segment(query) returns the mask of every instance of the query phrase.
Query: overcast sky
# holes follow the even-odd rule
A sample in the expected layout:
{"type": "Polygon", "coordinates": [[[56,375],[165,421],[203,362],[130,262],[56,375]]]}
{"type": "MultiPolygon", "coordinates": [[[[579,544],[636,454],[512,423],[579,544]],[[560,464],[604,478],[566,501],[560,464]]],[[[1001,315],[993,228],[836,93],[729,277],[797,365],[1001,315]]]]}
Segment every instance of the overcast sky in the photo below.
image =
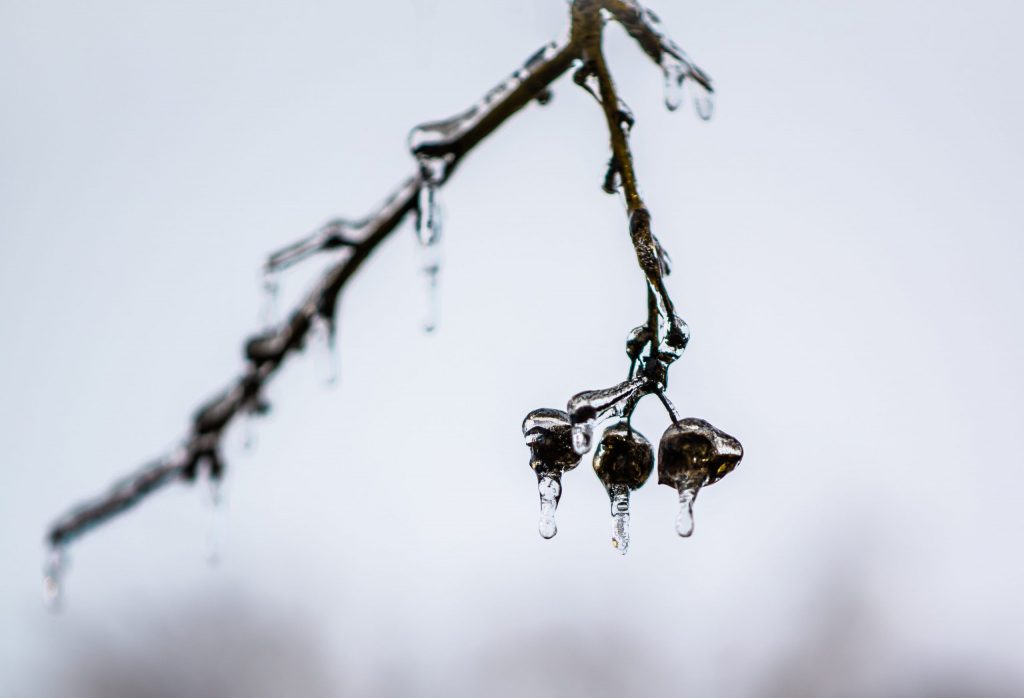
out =
{"type": "MultiPolygon", "coordinates": [[[[340,305],[341,381],[326,389],[324,356],[298,356],[272,385],[273,415],[255,424],[256,450],[244,453],[240,428],[229,436],[225,559],[212,570],[204,559],[212,517],[201,490],[176,485],[73,546],[65,612],[53,618],[40,603],[43,530],[58,513],[177,443],[195,406],[238,373],[241,339],[259,325],[258,269],[266,254],[334,216],[363,216],[414,168],[404,142],[411,125],[461,111],[567,26],[564,2],[375,2],[4,0],[0,5],[0,359],[0,695],[162,695],[331,695],[340,690],[373,695],[942,695],[1024,695],[1024,472],[1016,444],[1024,414],[1021,356],[1024,274],[1020,9],[1016,2],[652,2],[668,30],[715,79],[720,99],[712,122],[662,107],[660,73],[617,27],[608,30],[608,59],[638,123],[632,132],[639,176],[659,236],[675,260],[669,287],[692,331],[691,347],[674,368],[670,396],[683,414],[706,418],[743,441],[747,455],[737,471],[700,495],[693,539],[674,535],[675,493],[652,482],[634,495],[632,549],[624,559],[611,550],[607,497],[586,463],[565,478],[556,539],[536,535],[537,497],[519,427],[526,412],[623,379],[625,334],[644,319],[645,295],[620,202],[599,190],[609,152],[602,118],[589,96],[563,78],[549,106],[529,106],[468,157],[442,193],[446,219],[440,331],[421,333],[424,299],[411,225],[385,243],[346,290],[340,305]]],[[[668,423],[654,400],[641,406],[634,424],[654,442],[668,423]]],[[[324,259],[284,279],[284,299],[299,295],[324,259]]]]}

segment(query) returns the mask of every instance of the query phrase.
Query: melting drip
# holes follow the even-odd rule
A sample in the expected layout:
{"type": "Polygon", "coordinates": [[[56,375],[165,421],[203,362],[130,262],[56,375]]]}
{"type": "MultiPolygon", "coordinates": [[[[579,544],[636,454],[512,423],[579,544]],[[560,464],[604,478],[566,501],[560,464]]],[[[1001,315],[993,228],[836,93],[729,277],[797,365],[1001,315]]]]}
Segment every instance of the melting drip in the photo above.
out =
{"type": "Polygon", "coordinates": [[[546,539],[551,539],[557,534],[557,528],[555,514],[561,490],[560,484],[558,480],[549,476],[542,476],[539,481],[540,510],[539,527],[540,535],[546,539]]]}
{"type": "Polygon", "coordinates": [[[59,611],[63,602],[63,581],[66,565],[66,554],[62,546],[52,546],[48,552],[44,568],[43,587],[43,598],[45,606],[52,611],[59,611]]]}
{"type": "Polygon", "coordinates": [[[706,121],[712,118],[714,110],[714,103],[713,94],[705,84],[706,80],[698,76],[699,69],[695,68],[688,60],[679,58],[665,50],[662,60],[662,67],[665,79],[665,90],[664,94],[665,104],[669,111],[675,111],[684,103],[688,92],[692,92],[696,112],[701,119],[706,121]]]}
{"type": "Polygon", "coordinates": [[[629,542],[629,506],[630,492],[628,487],[624,485],[613,485],[610,491],[611,501],[611,512],[614,522],[612,545],[623,555],[627,554],[629,542]]]}
{"type": "Polygon", "coordinates": [[[679,488],[680,510],[676,518],[675,525],[677,534],[682,537],[690,537],[694,530],[693,505],[700,488],[683,486],[679,488]]]}

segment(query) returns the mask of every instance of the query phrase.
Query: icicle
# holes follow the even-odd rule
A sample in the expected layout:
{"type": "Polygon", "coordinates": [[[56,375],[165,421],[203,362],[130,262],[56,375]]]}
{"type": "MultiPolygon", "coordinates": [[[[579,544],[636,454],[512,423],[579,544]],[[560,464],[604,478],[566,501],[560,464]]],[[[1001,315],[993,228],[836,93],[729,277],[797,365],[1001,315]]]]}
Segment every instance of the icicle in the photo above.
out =
{"type": "Polygon", "coordinates": [[[61,610],[63,603],[63,579],[66,569],[66,553],[62,545],[51,546],[48,551],[44,567],[43,588],[43,597],[44,603],[48,609],[55,612],[61,610]]]}
{"type": "Polygon", "coordinates": [[[685,65],[671,58],[666,55],[662,65],[665,81],[664,97],[666,108],[670,111],[675,111],[682,105],[685,95],[685,83],[688,72],[685,65]]]}
{"type": "Polygon", "coordinates": [[[325,315],[318,313],[314,318],[310,332],[312,336],[312,341],[319,347],[318,351],[324,355],[326,369],[324,381],[326,386],[331,387],[337,383],[339,370],[338,366],[339,362],[338,357],[336,335],[336,323],[332,315],[325,315]]]}
{"type": "Polygon", "coordinates": [[[712,118],[714,110],[714,101],[713,94],[706,84],[707,80],[705,76],[698,77],[700,71],[686,59],[679,58],[666,51],[664,51],[661,64],[665,80],[665,90],[664,94],[665,104],[669,111],[676,111],[684,102],[688,92],[692,92],[696,112],[701,119],[706,121],[712,118]]]}
{"type": "Polygon", "coordinates": [[[448,159],[419,156],[423,181],[419,194],[417,224],[416,229],[421,251],[421,270],[425,277],[426,291],[426,308],[423,326],[425,332],[432,333],[437,327],[439,313],[438,280],[441,264],[440,244],[442,235],[442,218],[437,191],[441,183],[447,175],[448,159]]]}
{"type": "Polygon", "coordinates": [[[208,476],[208,504],[210,511],[210,520],[207,541],[207,552],[206,559],[208,564],[212,567],[218,566],[223,559],[224,541],[224,530],[226,526],[226,516],[223,489],[223,482],[221,477],[208,476]]]}
{"type": "Polygon", "coordinates": [[[262,283],[263,300],[260,312],[260,321],[263,326],[268,327],[276,323],[277,303],[280,287],[279,276],[278,272],[267,270],[263,272],[262,283]]]}
{"type": "Polygon", "coordinates": [[[425,178],[419,194],[417,223],[416,230],[418,239],[422,247],[428,247],[439,242],[441,234],[441,221],[437,191],[440,183],[426,173],[425,169],[425,178]]]}
{"type": "Polygon", "coordinates": [[[628,551],[629,539],[629,511],[630,489],[625,485],[613,485],[610,490],[611,498],[611,511],[614,521],[612,544],[621,554],[625,555],[628,551]]]}
{"type": "Polygon", "coordinates": [[[552,539],[557,533],[555,513],[560,495],[561,487],[559,481],[552,477],[545,475],[540,478],[538,487],[540,498],[540,508],[539,531],[541,536],[546,539],[552,539]]]}
{"type": "Polygon", "coordinates": [[[699,117],[705,121],[709,121],[713,116],[715,108],[714,95],[702,87],[698,87],[694,96],[695,107],[699,117]]]}
{"type": "Polygon", "coordinates": [[[677,516],[675,524],[677,534],[682,537],[688,537],[692,535],[694,528],[693,507],[699,488],[693,487],[680,487],[679,492],[680,510],[677,516]]]}

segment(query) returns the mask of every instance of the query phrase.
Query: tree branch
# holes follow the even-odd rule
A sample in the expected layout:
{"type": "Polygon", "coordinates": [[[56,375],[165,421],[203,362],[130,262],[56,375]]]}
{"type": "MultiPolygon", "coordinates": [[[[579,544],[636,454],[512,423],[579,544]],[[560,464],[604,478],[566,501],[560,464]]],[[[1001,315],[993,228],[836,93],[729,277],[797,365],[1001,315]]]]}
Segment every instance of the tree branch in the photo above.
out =
{"type": "Polygon", "coordinates": [[[424,198],[446,182],[463,157],[533,99],[543,100],[550,85],[578,60],[596,76],[599,97],[609,129],[613,166],[618,168],[630,216],[630,233],[639,263],[649,286],[648,325],[651,350],[649,364],[660,364],[660,351],[678,328],[663,277],[668,268],[663,250],[651,231],[650,217],[639,192],[627,135],[633,117],[626,118],[600,46],[605,10],[665,69],[667,58],[687,65],[687,76],[710,89],[710,81],[676,46],[653,27],[651,14],[631,0],[574,0],[571,10],[571,29],[567,41],[549,43],[531,56],[524,65],[470,108],[451,118],[419,125],[409,134],[409,147],[419,166],[369,217],[356,222],[333,220],[314,234],[269,256],[267,271],[281,270],[323,250],[345,248],[345,257],[325,271],[311,291],[280,325],[249,337],[243,346],[248,368],[219,394],[202,405],[195,413],[191,431],[179,449],[118,482],[105,493],[70,510],[53,524],[47,535],[48,543],[57,550],[92,528],[130,508],[171,482],[195,480],[201,470],[214,481],[224,474],[220,448],[223,431],[239,415],[266,411],[263,390],[288,357],[302,349],[315,322],[323,320],[332,336],[338,297],[347,283],[380,244],[413,212],[424,218],[424,198]]]}

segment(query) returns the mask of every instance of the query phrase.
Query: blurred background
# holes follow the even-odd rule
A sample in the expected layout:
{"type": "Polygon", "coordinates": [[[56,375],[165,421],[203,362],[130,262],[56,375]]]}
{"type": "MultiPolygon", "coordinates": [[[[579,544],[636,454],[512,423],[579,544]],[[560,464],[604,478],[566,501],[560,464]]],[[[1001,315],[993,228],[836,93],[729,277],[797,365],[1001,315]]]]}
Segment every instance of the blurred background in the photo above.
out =
{"type": "MultiPolygon", "coordinates": [[[[670,396],[684,415],[704,417],[742,440],[747,454],[738,471],[700,495],[693,539],[675,536],[676,493],[651,481],[633,497],[633,542],[625,558],[611,549],[607,496],[586,462],[565,478],[556,539],[538,537],[536,485],[519,427],[526,412],[623,379],[627,330],[644,320],[645,296],[620,201],[599,190],[609,153],[603,119],[589,96],[563,77],[549,106],[530,105],[467,158],[442,193],[446,217],[439,331],[423,334],[424,294],[411,220],[371,258],[340,300],[340,381],[325,388],[326,358],[314,348],[290,363],[271,386],[272,415],[249,425],[256,445],[246,452],[241,425],[228,436],[225,520],[219,525],[204,487],[173,486],[71,546],[64,612],[50,615],[40,601],[44,529],[57,515],[178,442],[193,409],[241,370],[241,339],[260,325],[259,267],[267,254],[337,215],[362,216],[414,168],[404,140],[411,125],[460,112],[568,25],[563,1],[396,0],[392,2],[5,0],[0,4],[0,396],[0,696],[44,696],[1024,696],[1024,475],[1016,445],[1024,410],[1020,364],[1024,278],[1020,9],[1016,2],[651,2],[669,32],[714,77],[720,93],[713,121],[663,109],[661,72],[614,26],[607,47],[621,93],[637,117],[633,140],[641,184],[675,268],[668,285],[694,336],[673,374],[670,396]],[[220,564],[207,563],[214,527],[223,526],[220,564]]],[[[647,400],[633,423],[654,442],[668,424],[662,407],[647,400]]],[[[301,295],[326,258],[283,278],[283,303],[301,295]]]]}

